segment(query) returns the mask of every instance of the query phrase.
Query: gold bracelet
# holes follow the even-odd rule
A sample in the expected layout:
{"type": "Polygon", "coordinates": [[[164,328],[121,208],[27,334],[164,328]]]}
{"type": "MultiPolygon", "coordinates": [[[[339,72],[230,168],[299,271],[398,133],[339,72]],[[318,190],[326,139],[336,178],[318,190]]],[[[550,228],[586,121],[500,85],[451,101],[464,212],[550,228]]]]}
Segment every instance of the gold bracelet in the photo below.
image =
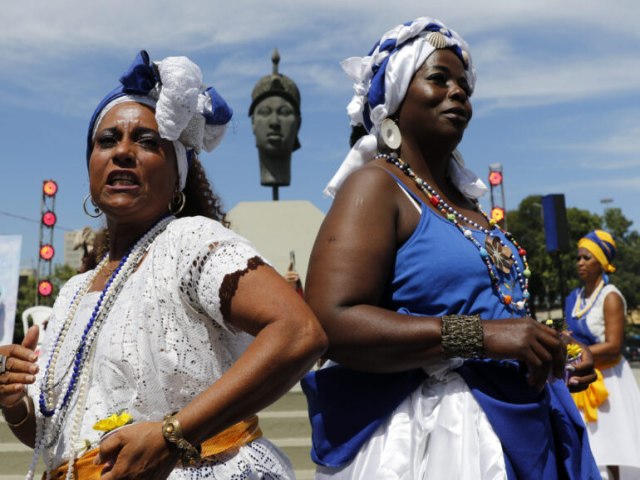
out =
{"type": "Polygon", "coordinates": [[[201,460],[201,446],[199,445],[195,446],[184,439],[182,430],[179,420],[172,414],[167,414],[164,418],[162,426],[162,432],[165,440],[173,444],[177,447],[181,460],[182,464],[186,466],[193,465],[201,460]]]}
{"type": "Polygon", "coordinates": [[[441,344],[443,348],[445,358],[452,358],[457,357],[466,358],[478,358],[482,356],[483,352],[483,329],[481,320],[479,315],[447,315],[442,317],[441,344]]]}
{"type": "Polygon", "coordinates": [[[28,395],[24,395],[22,398],[10,406],[5,408],[11,408],[15,406],[20,402],[24,402],[27,411],[23,419],[15,423],[12,423],[7,420],[3,407],[2,414],[8,426],[12,428],[17,428],[21,426],[29,420],[31,413],[31,403],[29,399],[28,395]]]}

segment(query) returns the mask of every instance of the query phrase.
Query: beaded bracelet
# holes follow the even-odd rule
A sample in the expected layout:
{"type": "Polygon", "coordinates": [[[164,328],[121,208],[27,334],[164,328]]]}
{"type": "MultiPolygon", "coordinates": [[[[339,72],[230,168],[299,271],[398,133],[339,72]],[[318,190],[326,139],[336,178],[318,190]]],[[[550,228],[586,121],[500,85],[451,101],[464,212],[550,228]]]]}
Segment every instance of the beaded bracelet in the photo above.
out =
{"type": "Polygon", "coordinates": [[[481,320],[479,315],[447,315],[442,317],[441,342],[444,352],[445,358],[452,358],[456,357],[465,358],[477,358],[482,356],[483,350],[483,329],[481,320]]]}
{"type": "Polygon", "coordinates": [[[4,407],[2,410],[2,414],[8,426],[12,428],[17,428],[21,426],[26,423],[29,418],[31,414],[31,403],[28,398],[28,395],[24,395],[22,398],[13,404],[5,408],[12,408],[20,402],[24,403],[26,408],[26,413],[23,419],[15,423],[9,422],[6,417],[4,411],[4,407]]]}

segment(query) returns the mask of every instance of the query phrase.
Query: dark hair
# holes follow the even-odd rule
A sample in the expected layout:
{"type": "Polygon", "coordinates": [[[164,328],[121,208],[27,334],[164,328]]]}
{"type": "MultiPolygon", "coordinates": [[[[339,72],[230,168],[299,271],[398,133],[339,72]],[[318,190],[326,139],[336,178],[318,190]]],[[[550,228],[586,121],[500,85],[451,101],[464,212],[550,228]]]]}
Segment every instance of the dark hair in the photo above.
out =
{"type": "Polygon", "coordinates": [[[187,175],[186,184],[183,192],[186,198],[186,202],[184,208],[177,216],[178,218],[192,216],[204,216],[215,220],[228,227],[229,223],[226,219],[226,215],[222,209],[222,203],[219,197],[213,193],[211,186],[204,169],[198,159],[194,156],[187,175]]]}
{"type": "Polygon", "coordinates": [[[360,124],[351,127],[351,132],[349,142],[350,147],[353,147],[356,142],[363,136],[368,134],[368,132],[364,126],[360,124]]]}

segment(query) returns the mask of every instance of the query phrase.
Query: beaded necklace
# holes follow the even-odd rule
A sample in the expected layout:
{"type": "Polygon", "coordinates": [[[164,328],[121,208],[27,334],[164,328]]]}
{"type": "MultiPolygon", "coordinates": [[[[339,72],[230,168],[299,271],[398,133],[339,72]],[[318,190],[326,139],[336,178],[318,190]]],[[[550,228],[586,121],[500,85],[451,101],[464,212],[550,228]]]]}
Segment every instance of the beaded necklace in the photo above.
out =
{"type": "Polygon", "coordinates": [[[601,292],[605,285],[604,279],[602,279],[587,300],[584,296],[585,294],[584,287],[582,287],[578,293],[571,315],[579,319],[586,315],[591,309],[599,297],[601,292]]]}
{"type": "Polygon", "coordinates": [[[503,229],[493,220],[489,219],[479,204],[476,204],[478,210],[489,223],[491,230],[485,228],[481,225],[460,213],[451,206],[425,181],[416,175],[409,165],[395,154],[378,153],[375,158],[383,158],[389,163],[394,165],[407,176],[412,179],[433,206],[437,208],[446,219],[456,226],[459,231],[478,249],[480,256],[486,267],[494,290],[500,301],[510,308],[530,314],[528,303],[530,295],[528,290],[529,278],[531,274],[528,264],[525,250],[519,245],[511,234],[503,229]],[[522,291],[522,299],[514,301],[512,295],[502,292],[501,281],[498,271],[508,274],[515,267],[516,277],[522,291]],[[492,234],[492,230],[497,229],[517,248],[525,269],[521,269],[514,254],[499,236],[492,234]],[[484,246],[473,236],[473,232],[462,223],[469,225],[485,234],[486,238],[484,246]]]}
{"type": "MultiPolygon", "coordinates": [[[[58,400],[54,402],[54,375],[59,358],[62,345],[71,327],[82,298],[88,291],[93,282],[108,260],[108,255],[104,258],[74,294],[65,319],[57,336],[43,376],[39,401],[39,407],[43,417],[51,418],[48,426],[44,419],[36,424],[36,442],[33,459],[26,479],[32,479],[41,451],[46,447],[45,440],[47,433],[53,431],[54,437],[49,446],[57,441],[62,429],[62,425],[72,397],[79,385],[78,402],[72,430],[73,437],[79,435],[80,424],[84,413],[84,404],[88,382],[92,365],[93,349],[97,336],[117,297],[128,279],[135,270],[155,239],[175,217],[164,217],[140,238],[124,256],[106,283],[94,308],[92,314],[83,331],[79,346],[74,356],[72,373],[62,387],[58,400]]],[[[67,478],[73,478],[74,443],[72,437],[71,450],[67,478]]]]}

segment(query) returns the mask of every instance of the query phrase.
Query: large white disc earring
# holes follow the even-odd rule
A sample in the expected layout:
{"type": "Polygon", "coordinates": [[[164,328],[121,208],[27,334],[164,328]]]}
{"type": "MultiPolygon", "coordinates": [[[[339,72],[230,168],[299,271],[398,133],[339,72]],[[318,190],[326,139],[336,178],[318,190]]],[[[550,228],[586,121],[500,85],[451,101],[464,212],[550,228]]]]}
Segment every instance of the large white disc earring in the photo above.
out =
{"type": "Polygon", "coordinates": [[[96,218],[100,217],[103,213],[95,203],[92,198],[90,193],[84,197],[83,205],[83,209],[86,215],[92,218],[96,218]],[[87,200],[90,200],[93,207],[94,214],[93,212],[93,214],[88,211],[87,206],[87,200]]]}
{"type": "Polygon", "coordinates": [[[395,121],[387,117],[382,123],[380,129],[380,137],[382,142],[389,150],[393,151],[398,150],[402,142],[402,138],[400,130],[398,126],[395,121]]]}

